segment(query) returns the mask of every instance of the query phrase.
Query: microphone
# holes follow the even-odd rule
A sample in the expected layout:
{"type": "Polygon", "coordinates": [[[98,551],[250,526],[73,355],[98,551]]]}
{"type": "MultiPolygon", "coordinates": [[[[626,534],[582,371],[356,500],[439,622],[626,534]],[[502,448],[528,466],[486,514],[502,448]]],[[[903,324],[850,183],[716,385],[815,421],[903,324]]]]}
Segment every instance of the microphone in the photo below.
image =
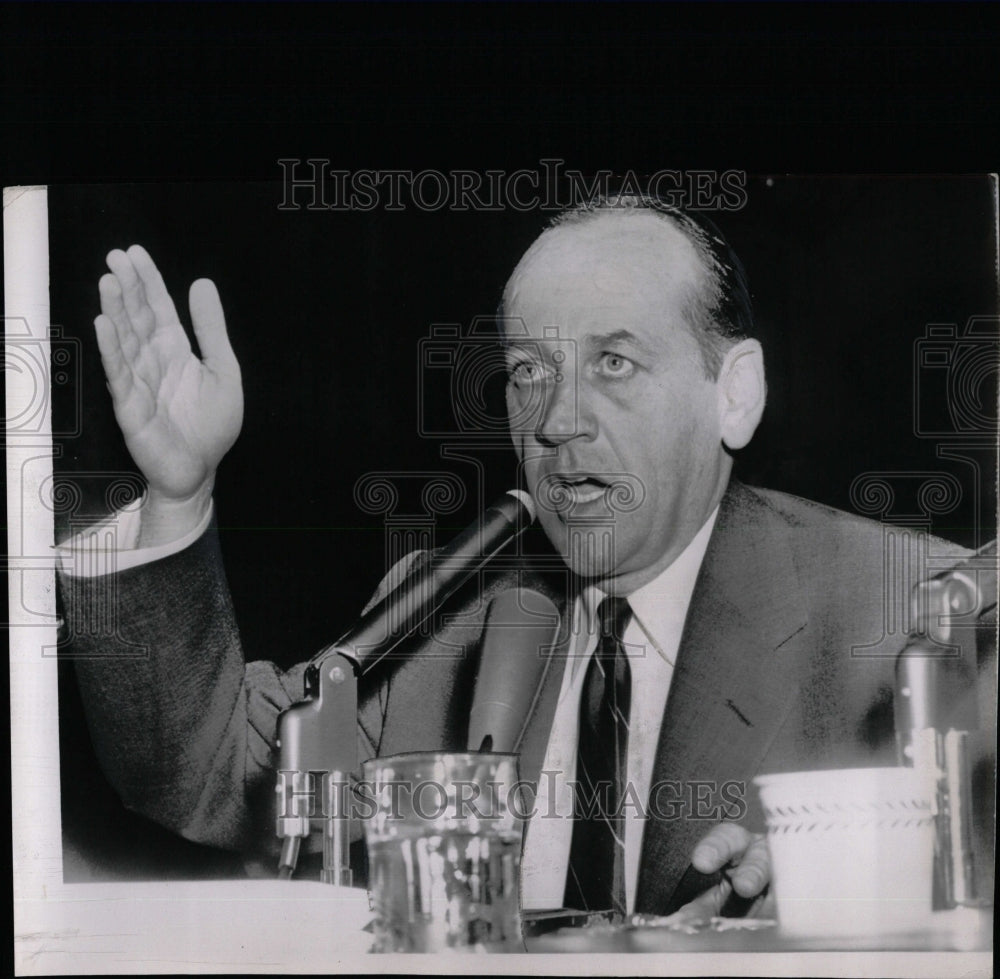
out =
{"type": "Polygon", "coordinates": [[[908,642],[896,660],[894,708],[898,763],[926,772],[936,785],[934,901],[948,907],[977,904],[978,894],[973,846],[973,825],[970,756],[970,738],[979,726],[976,690],[976,629],[982,628],[982,617],[997,604],[997,541],[991,542],[958,565],[914,586],[911,596],[911,611],[915,625],[908,642]]]}
{"type": "Polygon", "coordinates": [[[324,822],[323,881],[350,887],[352,881],[349,859],[349,814],[344,811],[350,772],[357,769],[357,681],[430,616],[481,567],[535,519],[535,507],[528,493],[511,489],[446,546],[432,553],[427,563],[376,604],[335,642],[312,657],[305,672],[305,699],[282,711],[277,721],[278,813],[275,830],[282,843],[279,873],[288,878],[294,871],[302,838],[308,837],[316,808],[321,808],[324,822]],[[315,776],[324,777],[317,786],[315,776]]]}
{"type": "Polygon", "coordinates": [[[997,543],[995,539],[955,566],[915,585],[911,595],[911,618],[914,624],[908,642],[896,659],[894,713],[900,763],[919,765],[928,760],[921,752],[926,746],[915,741],[913,732],[975,729],[979,724],[975,700],[975,655],[974,630],[982,619],[997,603],[997,543]]]}
{"type": "Polygon", "coordinates": [[[492,601],[488,610],[480,661],[469,725],[468,745],[470,750],[480,750],[488,738],[492,739],[489,751],[510,752],[514,750],[540,682],[542,673],[559,621],[556,605],[543,594],[532,589],[509,589],[498,594],[492,601]]]}
{"type": "Polygon", "coordinates": [[[311,662],[316,662],[333,650],[353,660],[358,677],[367,673],[387,654],[440,607],[459,588],[503,547],[535,520],[535,506],[530,496],[521,490],[510,490],[485,510],[481,516],[441,549],[432,553],[427,563],[374,606],[336,641],[316,655],[311,662]]]}

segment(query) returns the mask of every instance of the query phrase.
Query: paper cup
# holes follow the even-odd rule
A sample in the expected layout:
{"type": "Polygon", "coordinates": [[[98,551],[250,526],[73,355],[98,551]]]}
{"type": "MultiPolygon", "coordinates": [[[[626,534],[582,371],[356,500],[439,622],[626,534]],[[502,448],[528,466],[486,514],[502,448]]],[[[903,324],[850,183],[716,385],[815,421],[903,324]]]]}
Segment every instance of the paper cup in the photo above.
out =
{"type": "Polygon", "coordinates": [[[931,918],[935,801],[934,780],[914,768],[872,768],[775,774],[756,778],[767,825],[767,836],[780,929],[785,932],[812,936],[893,934],[923,928],[931,918]]]}

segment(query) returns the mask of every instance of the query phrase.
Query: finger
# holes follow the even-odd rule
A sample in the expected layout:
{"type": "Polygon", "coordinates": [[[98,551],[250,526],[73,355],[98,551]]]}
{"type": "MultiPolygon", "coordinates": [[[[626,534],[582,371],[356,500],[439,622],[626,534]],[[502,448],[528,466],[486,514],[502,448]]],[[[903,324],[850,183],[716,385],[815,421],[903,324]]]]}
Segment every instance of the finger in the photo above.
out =
{"type": "Polygon", "coordinates": [[[141,245],[133,244],[126,252],[142,283],[146,299],[156,317],[158,327],[180,323],[175,306],[158,269],[146,250],[141,245]]]}
{"type": "Polygon", "coordinates": [[[761,893],[770,880],[770,861],[765,837],[760,837],[753,840],[739,859],[739,865],[728,875],[738,896],[746,898],[753,897],[761,893]]]}
{"type": "Polygon", "coordinates": [[[114,325],[108,316],[102,314],[95,318],[94,323],[99,349],[105,369],[111,368],[111,373],[117,373],[124,367],[124,363],[118,336],[114,325]]]}
{"type": "Polygon", "coordinates": [[[100,280],[99,287],[101,295],[103,313],[113,325],[122,355],[130,365],[137,363],[143,342],[134,329],[123,303],[120,284],[116,276],[109,273],[100,280]]]}
{"type": "Polygon", "coordinates": [[[701,873],[712,873],[719,870],[745,851],[754,837],[743,827],[731,822],[724,822],[711,829],[695,848],[692,855],[692,866],[701,873]]]}
{"type": "Polygon", "coordinates": [[[126,336],[132,332],[132,326],[124,306],[121,288],[118,278],[112,273],[105,273],[98,282],[102,313],[110,319],[116,329],[120,342],[126,336]]]}
{"type": "Polygon", "coordinates": [[[239,369],[227,334],[224,313],[218,292],[213,282],[207,279],[200,279],[191,284],[189,295],[189,304],[195,335],[197,339],[203,362],[212,370],[224,373],[239,369]]]}
{"type": "Polygon", "coordinates": [[[696,910],[700,914],[707,918],[717,916],[732,893],[733,888],[731,882],[724,878],[714,886],[694,900],[690,905],[692,910],[696,910]]]}
{"type": "Polygon", "coordinates": [[[115,248],[107,255],[107,264],[119,281],[124,306],[133,328],[139,337],[144,339],[150,335],[155,325],[155,316],[147,301],[143,285],[131,260],[125,252],[115,248]]]}
{"type": "Polygon", "coordinates": [[[718,915],[732,893],[732,886],[728,880],[724,879],[683,906],[666,919],[669,923],[690,925],[705,924],[718,915]]]}
{"type": "Polygon", "coordinates": [[[94,320],[95,329],[103,366],[113,398],[117,401],[126,394],[132,382],[131,373],[123,354],[116,329],[110,318],[102,314],[94,320]]]}

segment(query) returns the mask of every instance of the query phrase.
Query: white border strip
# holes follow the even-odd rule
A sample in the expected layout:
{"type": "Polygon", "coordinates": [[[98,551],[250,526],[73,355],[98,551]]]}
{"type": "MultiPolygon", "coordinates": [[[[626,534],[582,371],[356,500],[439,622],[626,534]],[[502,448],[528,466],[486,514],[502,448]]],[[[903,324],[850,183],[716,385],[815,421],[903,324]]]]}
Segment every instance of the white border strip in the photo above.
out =
{"type": "Polygon", "coordinates": [[[52,462],[49,371],[49,278],[47,190],[43,187],[16,187],[3,190],[4,244],[6,417],[11,730],[12,825],[15,915],[15,932],[20,921],[19,901],[41,896],[62,884],[57,683],[56,657],[43,655],[43,648],[56,646],[52,507],[44,506],[42,491],[51,484],[52,462]]]}

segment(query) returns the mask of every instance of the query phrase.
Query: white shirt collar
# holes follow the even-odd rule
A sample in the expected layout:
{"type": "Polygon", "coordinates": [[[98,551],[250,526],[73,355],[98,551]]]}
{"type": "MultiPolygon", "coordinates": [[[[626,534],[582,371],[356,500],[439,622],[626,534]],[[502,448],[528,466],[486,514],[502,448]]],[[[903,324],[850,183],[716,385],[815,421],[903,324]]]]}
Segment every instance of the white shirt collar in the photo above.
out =
{"type": "MultiPolygon", "coordinates": [[[[655,578],[628,596],[634,620],[657,651],[672,665],[674,656],[672,636],[676,636],[678,620],[682,626],[693,593],[694,587],[718,514],[717,505],[681,554],[655,578]],[[671,649],[670,655],[664,653],[664,649],[671,649]]],[[[592,634],[597,631],[597,608],[607,594],[595,585],[588,585],[580,595],[578,614],[585,616],[586,631],[592,634]]],[[[572,668],[574,673],[580,668],[580,659],[573,659],[572,668]]]]}

